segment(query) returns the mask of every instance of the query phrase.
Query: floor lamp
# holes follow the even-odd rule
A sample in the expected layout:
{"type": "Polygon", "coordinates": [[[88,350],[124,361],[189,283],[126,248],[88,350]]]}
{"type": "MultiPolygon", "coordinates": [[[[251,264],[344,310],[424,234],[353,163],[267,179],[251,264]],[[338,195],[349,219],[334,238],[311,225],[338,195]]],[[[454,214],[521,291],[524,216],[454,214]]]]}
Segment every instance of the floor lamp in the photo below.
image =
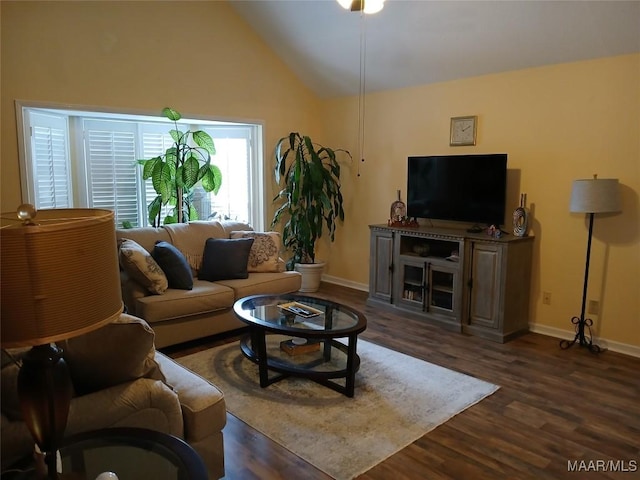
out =
{"type": "Polygon", "coordinates": [[[112,211],[95,209],[55,209],[36,212],[32,205],[20,205],[17,214],[2,214],[0,234],[1,347],[6,348],[32,346],[22,359],[17,386],[22,416],[36,443],[45,456],[48,479],[57,478],[57,452],[64,435],[71,399],[71,383],[62,350],[53,343],[89,332],[119,317],[122,310],[114,216],[112,211]]]}
{"type": "Polygon", "coordinates": [[[593,321],[585,316],[590,256],[594,217],[595,213],[612,213],[621,211],[618,179],[598,179],[596,174],[593,179],[574,180],[571,194],[570,207],[570,213],[586,213],[589,217],[588,238],[586,256],[582,303],[580,317],[574,317],[570,320],[576,327],[576,334],[573,340],[563,340],[559,343],[561,348],[566,349],[577,343],[582,347],[587,347],[590,352],[597,353],[601,351],[600,347],[592,342],[591,328],[593,321]],[[587,328],[589,332],[588,336],[584,333],[587,328]]]}

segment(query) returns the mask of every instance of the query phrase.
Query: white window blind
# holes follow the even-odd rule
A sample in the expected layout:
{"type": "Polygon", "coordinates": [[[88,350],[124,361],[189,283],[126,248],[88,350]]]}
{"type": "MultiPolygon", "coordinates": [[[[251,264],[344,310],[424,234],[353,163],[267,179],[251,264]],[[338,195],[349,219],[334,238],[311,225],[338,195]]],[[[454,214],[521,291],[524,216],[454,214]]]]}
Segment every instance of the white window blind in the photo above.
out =
{"type": "Polygon", "coordinates": [[[72,207],[68,138],[68,125],[67,118],[61,115],[47,114],[32,112],[28,116],[30,135],[31,161],[30,166],[26,174],[30,181],[30,187],[34,193],[35,205],[36,209],[67,208],[72,207]]]}
{"type": "Polygon", "coordinates": [[[144,224],[140,217],[138,179],[138,169],[136,165],[136,123],[96,120],[85,120],[83,127],[84,131],[87,184],[89,207],[114,210],[116,217],[116,225],[121,226],[124,221],[130,222],[133,226],[140,226],[144,224]]]}
{"type": "MultiPolygon", "coordinates": [[[[139,129],[140,133],[142,154],[141,159],[148,159],[163,155],[167,149],[173,145],[174,141],[168,132],[172,124],[161,124],[139,123],[139,129]]],[[[145,206],[145,213],[147,219],[148,217],[148,211],[146,207],[156,198],[157,194],[153,187],[152,180],[148,179],[144,181],[144,195],[143,202],[145,206]]],[[[162,207],[160,214],[161,216],[161,224],[164,219],[173,209],[169,204],[162,207]]]]}
{"type": "Polygon", "coordinates": [[[214,162],[221,170],[222,176],[222,184],[218,195],[208,194],[211,211],[207,213],[214,218],[225,219],[230,219],[253,224],[251,201],[251,158],[252,126],[239,127],[215,126],[203,129],[213,138],[216,150],[214,162]]]}

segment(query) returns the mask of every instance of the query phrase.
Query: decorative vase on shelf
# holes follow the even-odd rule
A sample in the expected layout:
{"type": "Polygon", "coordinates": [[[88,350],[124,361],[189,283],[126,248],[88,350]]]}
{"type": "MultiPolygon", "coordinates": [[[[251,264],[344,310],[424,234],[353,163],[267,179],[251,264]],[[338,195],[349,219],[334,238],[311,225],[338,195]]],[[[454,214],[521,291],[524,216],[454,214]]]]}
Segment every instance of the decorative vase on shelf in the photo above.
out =
{"type": "Polygon", "coordinates": [[[515,209],[513,215],[513,232],[515,236],[523,237],[527,236],[529,219],[529,209],[526,208],[526,193],[522,193],[520,197],[520,206],[515,209]]]}
{"type": "Polygon", "coordinates": [[[398,222],[402,222],[406,217],[406,207],[405,203],[401,199],[401,191],[397,189],[397,200],[392,203],[390,209],[390,223],[398,222]]]}

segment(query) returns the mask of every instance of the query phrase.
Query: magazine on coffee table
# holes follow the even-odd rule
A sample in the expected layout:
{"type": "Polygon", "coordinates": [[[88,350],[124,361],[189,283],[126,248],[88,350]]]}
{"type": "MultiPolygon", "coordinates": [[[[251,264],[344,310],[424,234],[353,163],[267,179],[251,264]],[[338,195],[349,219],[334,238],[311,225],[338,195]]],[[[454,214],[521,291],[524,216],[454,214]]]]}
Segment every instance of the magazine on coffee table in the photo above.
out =
{"type": "Polygon", "coordinates": [[[312,307],[308,305],[294,301],[278,305],[278,308],[295,314],[302,317],[307,318],[314,317],[322,314],[323,312],[312,307]]]}

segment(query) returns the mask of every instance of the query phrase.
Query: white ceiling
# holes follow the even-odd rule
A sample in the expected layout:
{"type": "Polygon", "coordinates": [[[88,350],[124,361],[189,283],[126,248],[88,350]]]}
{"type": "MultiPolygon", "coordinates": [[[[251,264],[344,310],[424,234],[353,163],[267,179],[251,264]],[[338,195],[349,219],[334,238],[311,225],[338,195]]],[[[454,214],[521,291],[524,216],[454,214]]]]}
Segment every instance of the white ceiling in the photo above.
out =
{"type": "Polygon", "coordinates": [[[359,88],[361,30],[365,31],[366,58],[365,80],[367,92],[386,90],[558,63],[562,63],[636,52],[640,52],[640,1],[546,1],[540,0],[518,1],[473,1],[387,0],[382,11],[374,15],[364,15],[342,9],[335,0],[230,0],[233,7],[308,86],[323,98],[358,94],[359,88]]]}

